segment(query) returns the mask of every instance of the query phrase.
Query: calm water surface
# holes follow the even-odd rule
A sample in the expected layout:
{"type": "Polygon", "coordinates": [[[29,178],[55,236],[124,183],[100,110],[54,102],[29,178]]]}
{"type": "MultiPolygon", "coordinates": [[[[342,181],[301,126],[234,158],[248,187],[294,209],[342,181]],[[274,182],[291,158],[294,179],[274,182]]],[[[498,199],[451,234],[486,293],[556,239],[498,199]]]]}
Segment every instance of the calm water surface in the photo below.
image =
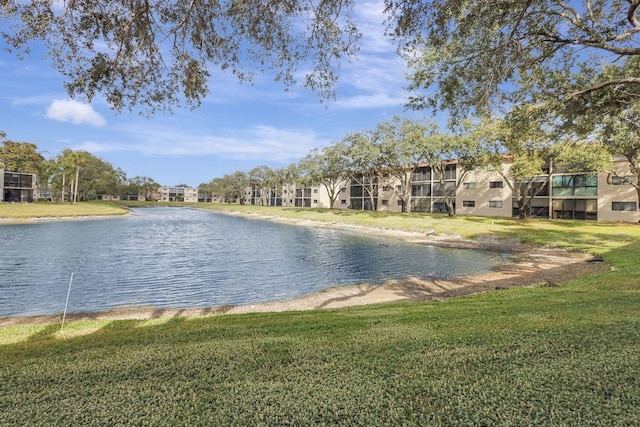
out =
{"type": "Polygon", "coordinates": [[[0,316],[47,314],[63,312],[69,283],[71,287],[68,311],[100,311],[114,308],[140,305],[161,307],[207,307],[227,304],[232,305],[289,299],[316,292],[329,287],[367,282],[376,284],[409,276],[447,278],[487,271],[500,259],[499,255],[477,251],[444,249],[333,230],[294,226],[231,216],[197,209],[149,208],[132,210],[133,215],[118,218],[49,222],[0,226],[4,240],[0,248],[0,316]]]}

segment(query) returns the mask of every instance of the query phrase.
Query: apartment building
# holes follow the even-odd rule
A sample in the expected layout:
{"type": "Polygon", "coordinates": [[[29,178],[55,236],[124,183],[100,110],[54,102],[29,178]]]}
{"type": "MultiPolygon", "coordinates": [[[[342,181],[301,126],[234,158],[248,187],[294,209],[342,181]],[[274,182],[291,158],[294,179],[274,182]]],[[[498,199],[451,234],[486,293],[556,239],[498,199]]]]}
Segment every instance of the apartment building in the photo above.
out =
{"type": "Polygon", "coordinates": [[[36,190],[37,178],[36,174],[6,171],[0,167],[0,186],[3,190],[0,194],[0,202],[9,202],[14,203],[33,202],[34,192],[36,190]]]}
{"type": "Polygon", "coordinates": [[[160,201],[179,202],[198,202],[198,188],[180,187],[169,187],[165,186],[163,187],[159,187],[153,195],[154,198],[160,201]]]}
{"type": "MultiPolygon", "coordinates": [[[[637,191],[631,183],[635,179],[631,176],[619,178],[607,173],[571,173],[561,167],[549,168],[544,173],[523,184],[517,189],[502,177],[508,175],[510,164],[504,162],[501,174],[493,170],[461,170],[459,165],[452,161],[441,176],[427,164],[418,165],[412,173],[410,202],[404,211],[424,213],[447,213],[446,198],[451,199],[456,214],[501,217],[518,217],[520,213],[516,192],[527,194],[526,216],[538,218],[588,220],[619,222],[640,222],[637,191]]],[[[404,203],[400,198],[400,183],[394,178],[385,173],[373,178],[362,177],[344,182],[334,208],[402,212],[404,203]]],[[[282,196],[263,199],[261,204],[267,205],[330,208],[329,195],[323,186],[297,188],[294,184],[271,191],[282,196]]],[[[624,159],[615,158],[614,165],[619,176],[623,176],[628,169],[624,159]]],[[[256,204],[257,197],[245,197],[245,204],[256,204]]]]}

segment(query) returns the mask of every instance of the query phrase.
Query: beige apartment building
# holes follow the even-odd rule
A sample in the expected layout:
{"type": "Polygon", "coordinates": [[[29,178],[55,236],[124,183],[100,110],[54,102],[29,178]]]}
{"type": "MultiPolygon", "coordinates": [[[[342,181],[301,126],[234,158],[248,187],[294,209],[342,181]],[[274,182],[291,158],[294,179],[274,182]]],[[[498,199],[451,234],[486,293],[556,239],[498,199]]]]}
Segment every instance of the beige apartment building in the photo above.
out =
{"type": "MultiPolygon", "coordinates": [[[[550,168],[547,173],[535,177],[531,183],[531,195],[526,213],[527,217],[555,219],[569,219],[635,223],[640,222],[640,212],[638,208],[638,195],[633,185],[634,178],[628,175],[628,164],[622,159],[613,159],[619,178],[607,173],[570,173],[561,167],[550,168]]],[[[452,199],[456,214],[498,217],[517,217],[519,213],[512,183],[507,182],[503,176],[508,176],[510,163],[502,164],[504,174],[485,169],[468,171],[464,176],[455,161],[446,168],[443,183],[428,164],[421,164],[413,171],[410,202],[405,212],[446,213],[445,195],[452,199]]],[[[364,180],[345,181],[339,193],[339,197],[333,207],[340,209],[373,210],[395,212],[402,212],[403,203],[399,196],[399,182],[385,173],[371,182],[364,180]]],[[[293,185],[286,185],[282,188],[273,188],[267,196],[255,188],[248,189],[244,199],[245,204],[317,208],[330,208],[328,193],[323,186],[306,187],[300,188],[293,185]]]]}
{"type": "Polygon", "coordinates": [[[159,187],[153,195],[153,198],[160,201],[175,202],[198,202],[198,188],[178,187],[169,187],[165,186],[163,187],[159,187]]]}

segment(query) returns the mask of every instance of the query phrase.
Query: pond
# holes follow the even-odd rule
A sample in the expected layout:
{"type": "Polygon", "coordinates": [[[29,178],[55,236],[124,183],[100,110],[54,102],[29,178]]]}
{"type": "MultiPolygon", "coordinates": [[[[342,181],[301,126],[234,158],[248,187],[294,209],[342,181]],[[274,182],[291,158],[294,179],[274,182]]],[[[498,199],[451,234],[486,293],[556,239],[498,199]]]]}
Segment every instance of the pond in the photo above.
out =
{"type": "Polygon", "coordinates": [[[58,220],[25,224],[5,224],[0,226],[5,243],[0,248],[0,316],[18,316],[62,313],[70,283],[69,312],[98,311],[135,306],[187,308],[245,304],[290,299],[317,292],[330,287],[364,283],[381,284],[387,280],[404,278],[409,276],[447,278],[486,272],[500,260],[500,255],[478,251],[440,248],[330,229],[296,226],[227,215],[199,209],[158,207],[132,210],[132,214],[124,217],[80,220],[58,220]]]}

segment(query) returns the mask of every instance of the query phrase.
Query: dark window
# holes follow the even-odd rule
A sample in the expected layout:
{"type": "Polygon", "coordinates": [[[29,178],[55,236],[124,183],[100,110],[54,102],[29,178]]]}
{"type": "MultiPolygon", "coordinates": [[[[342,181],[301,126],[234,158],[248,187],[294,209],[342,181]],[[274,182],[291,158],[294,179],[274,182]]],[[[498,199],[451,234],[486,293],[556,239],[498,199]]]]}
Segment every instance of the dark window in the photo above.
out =
{"type": "Polygon", "coordinates": [[[429,184],[419,184],[415,185],[412,185],[412,196],[415,197],[429,197],[431,194],[431,185],[429,184]]]}
{"type": "Polygon", "coordinates": [[[598,192],[597,180],[597,176],[593,175],[563,175],[561,176],[553,176],[552,178],[553,196],[596,196],[598,192]]]}
{"type": "Polygon", "coordinates": [[[489,207],[492,208],[502,208],[503,206],[503,201],[489,201],[489,207]]]}
{"type": "Polygon", "coordinates": [[[612,202],[612,210],[615,211],[636,211],[637,207],[636,202],[612,202]]]}
{"type": "Polygon", "coordinates": [[[637,180],[635,176],[630,175],[630,176],[621,177],[619,176],[612,176],[612,185],[628,185],[632,183],[635,183],[636,181],[637,180]]]}
{"type": "Polygon", "coordinates": [[[449,212],[447,210],[446,204],[443,202],[434,202],[433,204],[433,208],[432,213],[445,213],[449,212]]]}
{"type": "Polygon", "coordinates": [[[431,179],[431,171],[430,167],[421,167],[415,169],[412,175],[412,181],[415,182],[421,182],[430,181],[431,179]]]}
{"type": "Polygon", "coordinates": [[[475,207],[475,201],[473,200],[467,200],[463,201],[463,207],[475,207]]]}
{"type": "MultiPolygon", "coordinates": [[[[452,180],[456,179],[456,165],[446,165],[444,171],[444,180],[452,180]]],[[[436,179],[440,180],[440,173],[436,173],[436,179]]]]}
{"type": "Polygon", "coordinates": [[[444,190],[443,192],[442,186],[438,183],[434,183],[433,188],[433,195],[437,197],[441,197],[445,195],[447,196],[451,196],[455,195],[455,183],[453,182],[445,182],[444,185],[444,190]]]}
{"type": "Polygon", "coordinates": [[[503,188],[504,186],[504,185],[503,181],[493,181],[489,183],[489,187],[492,188],[503,188]]]}

